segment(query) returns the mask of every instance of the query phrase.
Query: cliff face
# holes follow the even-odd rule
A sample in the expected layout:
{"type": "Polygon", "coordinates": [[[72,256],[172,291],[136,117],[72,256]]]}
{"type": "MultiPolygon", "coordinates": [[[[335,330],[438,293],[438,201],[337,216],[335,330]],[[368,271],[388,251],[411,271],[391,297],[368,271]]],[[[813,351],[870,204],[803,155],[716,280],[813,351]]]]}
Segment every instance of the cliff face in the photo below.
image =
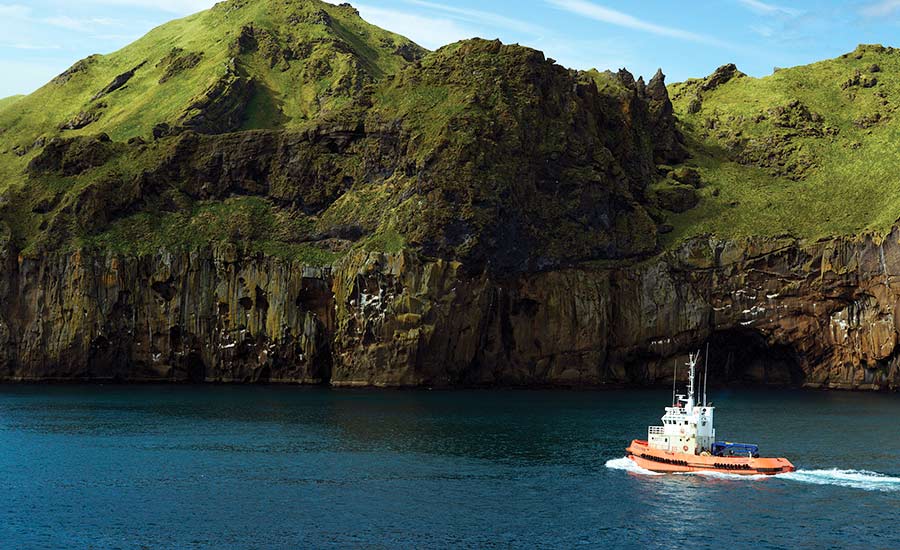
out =
{"type": "Polygon", "coordinates": [[[851,59],[835,60],[830,75],[857,68],[856,81],[839,96],[804,91],[804,71],[783,71],[770,81],[750,79],[728,65],[707,79],[675,85],[672,102],[661,71],[648,82],[629,73],[567,70],[533,49],[474,38],[428,53],[406,39],[366,24],[352,7],[311,0],[226,1],[207,12],[160,27],[129,48],[80,62],[33,95],[0,106],[0,380],[74,380],[275,382],[397,386],[654,384],[671,382],[673,362],[710,342],[712,375],[718,381],[870,389],[898,387],[895,272],[900,274],[900,230],[885,237],[826,237],[858,234],[895,210],[873,213],[854,200],[855,231],[822,202],[855,195],[868,177],[822,179],[830,158],[860,150],[856,163],[872,158],[891,122],[884,109],[853,122],[863,107],[891,102],[886,75],[863,80],[856,65],[900,66],[892,50],[863,48],[851,59]],[[747,103],[744,85],[769,94],[780,104],[768,110],[747,103]],[[818,200],[816,210],[803,211],[804,199],[818,200]]]}
{"type": "Polygon", "coordinates": [[[883,240],[864,238],[803,243],[791,240],[692,241],[674,252],[632,266],[609,269],[571,268],[504,278],[467,274],[458,262],[422,258],[410,253],[354,253],[332,269],[312,268],[259,255],[242,255],[233,248],[132,260],[110,256],[63,255],[35,261],[6,256],[0,341],[3,360],[0,373],[6,380],[126,380],[329,383],[336,386],[583,385],[668,383],[674,361],[709,340],[712,344],[711,376],[720,381],[852,389],[885,389],[900,386],[899,329],[894,312],[900,300],[900,233],[899,229],[883,240]]]}

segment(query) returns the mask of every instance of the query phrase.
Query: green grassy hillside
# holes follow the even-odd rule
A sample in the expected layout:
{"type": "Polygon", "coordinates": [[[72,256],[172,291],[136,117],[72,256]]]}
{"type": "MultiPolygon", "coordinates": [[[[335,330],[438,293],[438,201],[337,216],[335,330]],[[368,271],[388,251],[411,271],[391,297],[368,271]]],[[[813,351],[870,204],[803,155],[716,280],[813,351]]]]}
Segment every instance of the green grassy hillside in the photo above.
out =
{"type": "MultiPolygon", "coordinates": [[[[168,44],[151,49],[163,58],[158,71],[143,78],[157,82],[139,93],[133,81],[150,63],[141,66],[123,87],[121,78],[88,78],[98,61],[91,61],[15,105],[16,116],[4,138],[14,140],[63,117],[51,114],[27,115],[20,108],[51,92],[59,105],[108,100],[108,110],[81,129],[56,129],[35,138],[31,146],[6,151],[7,190],[0,214],[21,254],[36,255],[85,247],[124,254],[149,255],[163,249],[195,249],[211,243],[233,243],[263,253],[328,264],[351,249],[394,251],[408,247],[431,256],[459,259],[475,270],[496,269],[504,273],[602,259],[645,256],[658,249],[657,226],[645,207],[645,190],[655,172],[652,133],[674,132],[674,118],[657,108],[669,104],[661,78],[654,81],[659,99],[653,99],[628,75],[585,75],[559,66],[536,50],[474,38],[424,55],[416,46],[352,19],[360,27],[345,36],[337,17],[318,23],[343,42],[311,38],[294,46],[330,47],[353,56],[321,74],[318,59],[306,57],[286,70],[263,64],[260,23],[255,21],[251,38],[241,17],[239,38],[218,41],[249,52],[210,77],[211,87],[186,110],[154,105],[142,110],[121,99],[136,93],[135,102],[168,86],[172,97],[186,97],[200,89],[186,74],[170,76],[165,64],[178,63],[198,71],[209,54],[181,62],[191,44],[173,52],[168,44]],[[291,72],[320,75],[329,86],[310,104],[301,87],[276,95],[244,102],[247,82],[275,82],[291,72]],[[81,78],[80,87],[63,91],[81,78]]],[[[204,14],[174,23],[168,31],[253,5],[234,0],[204,14]]],[[[273,7],[293,6],[305,13],[315,0],[269,1],[273,7]]],[[[123,51],[145,51],[156,32],[123,51]]],[[[339,14],[356,17],[347,6],[332,8],[339,14]]],[[[121,65],[147,57],[142,52],[121,65]]]]}
{"type": "Polygon", "coordinates": [[[0,101],[0,228],[24,256],[86,248],[145,256],[163,249],[195,249],[212,243],[235,244],[263,253],[327,265],[353,249],[393,251],[408,247],[430,256],[460,259],[474,269],[492,269],[506,273],[590,262],[602,265],[645,258],[690,237],[712,233],[721,237],[792,235],[811,238],[885,230],[900,216],[900,178],[895,175],[900,134],[900,51],[868,45],[839,58],[754,79],[726,65],[708,77],[666,87],[662,71],[647,82],[626,72],[570,71],[529,48],[473,38],[429,53],[404,38],[365,23],[350,5],[335,6],[316,0],[228,0],[210,10],[161,26],[115,54],[85,58],[32,95],[0,101]]]}
{"type": "Polygon", "coordinates": [[[207,134],[251,128],[299,127],[324,112],[340,107],[366,86],[424,54],[424,50],[404,38],[365,23],[350,5],[335,6],[316,0],[295,0],[279,2],[253,2],[230,0],[204,12],[160,26],[142,38],[112,55],[95,55],[79,62],[35,93],[16,101],[16,109],[0,109],[0,191],[19,180],[18,175],[46,141],[58,136],[107,134],[116,142],[139,136],[148,137],[158,124],[184,125],[207,134]]]}
{"type": "Polygon", "coordinates": [[[25,96],[19,95],[9,97],[0,99],[0,110],[2,110],[13,104],[25,96]]]}
{"type": "Polygon", "coordinates": [[[696,234],[713,233],[722,237],[785,234],[811,238],[887,230],[900,216],[900,176],[896,170],[900,157],[900,116],[895,112],[900,104],[900,50],[875,46],[860,46],[857,50],[838,58],[800,67],[779,70],[766,78],[750,78],[724,67],[709,78],[670,85],[670,93],[694,157],[691,163],[699,169],[705,183],[698,208],[669,217],[676,230],[667,237],[671,243],[696,234]]]}

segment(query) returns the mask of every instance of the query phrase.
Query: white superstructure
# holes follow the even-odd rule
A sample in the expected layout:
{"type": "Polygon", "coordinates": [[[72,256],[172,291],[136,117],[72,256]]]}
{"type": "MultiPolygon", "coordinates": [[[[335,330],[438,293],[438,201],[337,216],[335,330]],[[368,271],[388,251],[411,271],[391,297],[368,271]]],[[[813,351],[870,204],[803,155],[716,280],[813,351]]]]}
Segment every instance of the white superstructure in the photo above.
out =
{"type": "Polygon", "coordinates": [[[714,407],[707,405],[705,386],[705,376],[702,404],[695,403],[695,370],[699,354],[690,354],[688,363],[690,379],[687,398],[683,395],[674,395],[673,406],[665,408],[666,412],[662,418],[663,426],[649,426],[648,435],[648,444],[652,448],[679,453],[698,454],[711,451],[712,445],[715,441],[715,431],[713,421],[714,407]]]}

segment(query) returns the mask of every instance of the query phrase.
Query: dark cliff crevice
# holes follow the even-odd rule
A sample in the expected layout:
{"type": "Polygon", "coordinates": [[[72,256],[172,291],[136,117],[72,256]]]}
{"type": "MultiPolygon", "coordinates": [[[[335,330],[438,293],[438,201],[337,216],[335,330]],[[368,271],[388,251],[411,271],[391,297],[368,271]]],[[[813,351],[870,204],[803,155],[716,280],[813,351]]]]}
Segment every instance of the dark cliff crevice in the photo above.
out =
{"type": "Polygon", "coordinates": [[[709,382],[711,386],[721,386],[731,384],[756,384],[776,386],[802,386],[806,376],[801,367],[801,360],[796,350],[789,344],[770,343],[764,334],[756,330],[742,327],[715,332],[705,341],[709,346],[709,382]]]}

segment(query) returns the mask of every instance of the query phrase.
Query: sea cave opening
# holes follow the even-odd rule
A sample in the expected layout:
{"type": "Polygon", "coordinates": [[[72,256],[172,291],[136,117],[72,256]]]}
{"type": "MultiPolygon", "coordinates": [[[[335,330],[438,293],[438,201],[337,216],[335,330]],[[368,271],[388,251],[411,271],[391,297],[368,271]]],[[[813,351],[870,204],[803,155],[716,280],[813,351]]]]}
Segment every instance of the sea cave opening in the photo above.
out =
{"type": "Polygon", "coordinates": [[[200,353],[196,352],[190,352],[185,359],[185,365],[188,381],[192,383],[202,383],[206,381],[206,366],[200,353]]]}
{"type": "Polygon", "coordinates": [[[800,357],[791,345],[771,344],[761,332],[751,329],[731,329],[715,332],[708,338],[709,350],[709,376],[711,385],[732,384],[783,386],[801,385],[804,375],[800,365],[800,357]]]}

